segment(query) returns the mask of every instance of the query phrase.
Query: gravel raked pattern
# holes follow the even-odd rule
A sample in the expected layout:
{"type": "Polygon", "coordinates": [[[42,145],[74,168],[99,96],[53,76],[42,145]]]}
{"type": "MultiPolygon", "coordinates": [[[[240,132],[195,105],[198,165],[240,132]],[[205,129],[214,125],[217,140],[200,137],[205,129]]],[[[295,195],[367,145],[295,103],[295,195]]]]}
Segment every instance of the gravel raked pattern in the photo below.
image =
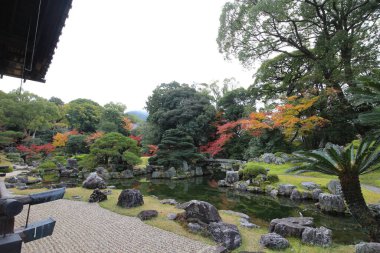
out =
{"type": "MultiPolygon", "coordinates": [[[[214,247],[208,245],[158,228],[153,227],[144,223],[137,218],[120,215],[102,208],[96,203],[88,203],[79,201],[61,200],[33,206],[32,205],[29,221],[33,222],[51,217],[56,220],[55,230],[52,236],[46,237],[23,245],[22,253],[81,253],[85,252],[98,253],[125,253],[144,252],[151,253],[160,252],[164,253],[175,252],[213,252],[214,247]]],[[[16,227],[23,226],[25,222],[27,210],[27,206],[24,206],[24,210],[20,215],[16,216],[16,227]]]]}

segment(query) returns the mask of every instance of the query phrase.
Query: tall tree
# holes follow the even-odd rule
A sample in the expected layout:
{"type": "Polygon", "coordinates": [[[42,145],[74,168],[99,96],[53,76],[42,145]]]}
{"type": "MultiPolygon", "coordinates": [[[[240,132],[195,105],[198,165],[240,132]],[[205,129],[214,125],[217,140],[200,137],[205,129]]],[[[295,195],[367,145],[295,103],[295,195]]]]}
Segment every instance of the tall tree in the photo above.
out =
{"type": "Polygon", "coordinates": [[[71,127],[77,129],[78,131],[89,132],[95,132],[98,124],[100,121],[101,114],[103,109],[100,105],[93,101],[88,99],[81,99],[81,98],[72,101],[65,105],[65,109],[66,117],[71,127]]]}
{"type": "MultiPolygon", "coordinates": [[[[304,64],[310,68],[312,83],[334,88],[341,91],[344,84],[354,86],[353,77],[364,73],[378,64],[380,32],[379,26],[380,8],[380,1],[362,0],[334,0],[330,1],[314,0],[259,0],[255,1],[247,0],[237,0],[225,4],[220,19],[220,25],[218,39],[219,49],[226,57],[235,56],[245,65],[250,65],[257,59],[261,59],[279,53],[283,54],[282,61],[298,61],[298,64],[292,64],[292,72],[304,64]]],[[[303,67],[298,71],[304,71],[303,67]]]]}
{"type": "MultiPolygon", "coordinates": [[[[168,84],[162,84],[155,89],[146,104],[146,108],[149,112],[148,123],[152,124],[156,128],[159,133],[159,141],[165,131],[171,129],[178,129],[187,133],[193,138],[196,145],[207,142],[210,132],[212,132],[213,128],[209,123],[213,121],[215,114],[215,109],[211,104],[209,96],[199,92],[185,84],[180,84],[176,82],[173,82],[168,84]]],[[[158,143],[150,143],[154,145],[158,143]]]]}

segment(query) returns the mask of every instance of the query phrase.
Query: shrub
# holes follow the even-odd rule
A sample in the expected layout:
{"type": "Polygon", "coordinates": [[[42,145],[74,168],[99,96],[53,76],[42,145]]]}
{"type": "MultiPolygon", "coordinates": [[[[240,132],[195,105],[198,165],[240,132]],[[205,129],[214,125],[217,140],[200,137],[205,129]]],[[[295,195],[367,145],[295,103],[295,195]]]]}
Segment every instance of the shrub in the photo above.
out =
{"type": "Polygon", "coordinates": [[[274,174],[269,174],[267,177],[267,181],[271,182],[269,183],[274,183],[279,182],[279,178],[278,175],[274,174]]]}
{"type": "Polygon", "coordinates": [[[12,162],[23,162],[23,158],[22,160],[20,153],[7,153],[6,155],[7,159],[8,159],[12,162]]]}
{"type": "MultiPolygon", "coordinates": [[[[79,169],[87,169],[91,170],[95,168],[97,165],[97,161],[95,156],[90,154],[82,154],[84,155],[80,155],[80,159],[76,159],[78,160],[78,165],[79,169]]],[[[76,158],[79,156],[75,156],[76,158]]]]}
{"type": "Polygon", "coordinates": [[[66,144],[66,151],[70,154],[79,154],[88,153],[89,151],[89,147],[88,149],[86,141],[87,136],[83,135],[70,135],[66,144]]]}
{"type": "Polygon", "coordinates": [[[38,169],[42,170],[49,169],[57,169],[57,167],[55,163],[53,161],[49,160],[47,161],[45,161],[38,166],[38,169]]]}
{"type": "Polygon", "coordinates": [[[56,156],[55,156],[49,159],[49,160],[54,162],[56,164],[61,163],[59,164],[65,165],[67,158],[66,160],[65,156],[62,156],[58,155],[56,156]]]}
{"type": "Polygon", "coordinates": [[[0,169],[0,172],[3,173],[9,173],[13,171],[13,167],[11,166],[7,167],[9,168],[4,169],[0,169]]]}
{"type": "Polygon", "coordinates": [[[266,175],[267,173],[266,169],[264,167],[257,165],[253,163],[247,163],[243,169],[239,171],[239,174],[241,174],[244,180],[251,179],[256,177],[260,174],[262,174],[266,175]]]}

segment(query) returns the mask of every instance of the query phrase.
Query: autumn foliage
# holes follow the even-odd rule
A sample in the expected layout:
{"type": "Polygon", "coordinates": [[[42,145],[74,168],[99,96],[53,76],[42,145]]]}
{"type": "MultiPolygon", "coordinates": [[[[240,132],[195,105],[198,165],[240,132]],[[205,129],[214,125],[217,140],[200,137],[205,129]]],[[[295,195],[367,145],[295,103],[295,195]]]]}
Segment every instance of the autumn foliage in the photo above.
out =
{"type": "Polygon", "coordinates": [[[57,133],[57,134],[53,136],[53,141],[52,145],[55,147],[62,147],[66,146],[66,144],[70,135],[78,135],[79,133],[78,131],[74,129],[74,130],[63,133],[57,133]]]}
{"type": "Polygon", "coordinates": [[[132,130],[133,128],[133,124],[131,120],[127,117],[125,117],[127,116],[123,117],[123,128],[128,132],[132,130]]]}
{"type": "Polygon", "coordinates": [[[29,147],[22,145],[20,145],[16,147],[22,154],[26,155],[27,158],[31,157],[35,155],[40,154],[45,156],[49,154],[55,150],[55,147],[50,143],[42,145],[34,145],[34,144],[29,147]]]}

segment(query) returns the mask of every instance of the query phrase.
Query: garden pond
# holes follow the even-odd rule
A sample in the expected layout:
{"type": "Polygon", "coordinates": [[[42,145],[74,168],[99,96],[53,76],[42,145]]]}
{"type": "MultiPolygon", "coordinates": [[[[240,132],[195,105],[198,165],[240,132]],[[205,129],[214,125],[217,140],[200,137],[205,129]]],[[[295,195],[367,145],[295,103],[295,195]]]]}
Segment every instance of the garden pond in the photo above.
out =
{"type": "Polygon", "coordinates": [[[209,202],[214,205],[220,210],[231,210],[246,213],[251,217],[251,221],[257,225],[269,227],[269,223],[273,218],[296,217],[301,215],[314,217],[316,226],[323,226],[333,230],[333,242],[343,244],[350,244],[357,243],[364,240],[368,240],[367,236],[363,233],[357,222],[351,216],[334,216],[322,213],[316,206],[314,202],[295,202],[286,197],[273,198],[267,195],[260,195],[249,193],[243,193],[227,188],[220,188],[217,183],[224,175],[219,176],[198,177],[184,180],[144,180],[124,180],[110,181],[108,185],[114,185],[120,189],[134,188],[139,190],[145,195],[156,195],[159,199],[172,198],[179,202],[183,202],[195,199],[209,202]]]}

